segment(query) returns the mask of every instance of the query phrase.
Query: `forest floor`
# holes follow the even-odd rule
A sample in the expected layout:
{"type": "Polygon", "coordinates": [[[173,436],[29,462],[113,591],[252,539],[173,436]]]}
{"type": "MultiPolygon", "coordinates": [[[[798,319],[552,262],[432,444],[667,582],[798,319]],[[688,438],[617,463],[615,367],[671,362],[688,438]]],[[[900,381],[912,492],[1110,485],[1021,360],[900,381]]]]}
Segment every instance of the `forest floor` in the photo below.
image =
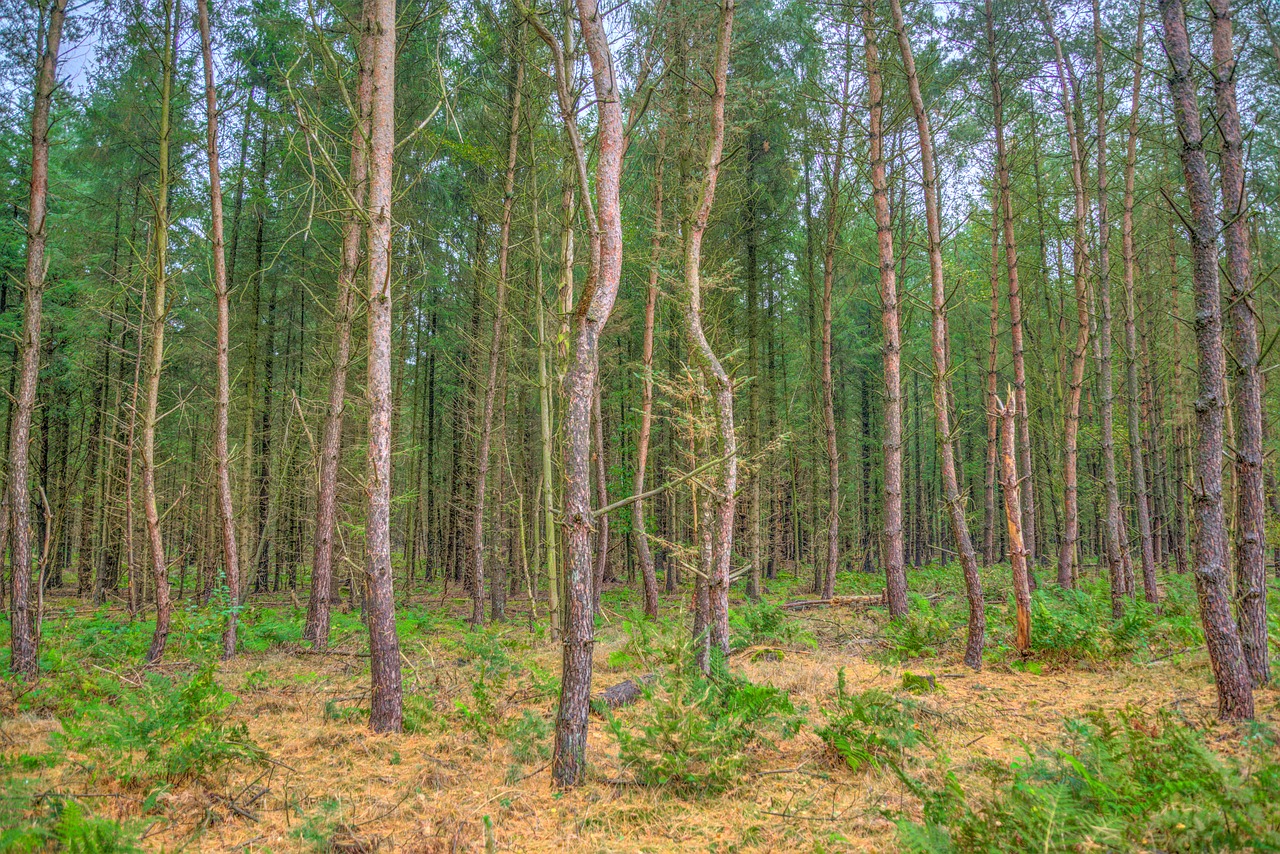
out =
{"type": "MultiPolygon", "coordinates": [[[[1036,594],[1036,654],[1024,660],[1011,649],[1005,566],[986,572],[990,626],[985,667],[976,673],[960,663],[966,618],[951,569],[913,571],[913,614],[891,625],[881,607],[839,606],[792,612],[776,604],[806,597],[799,582],[776,581],[763,606],[734,601],[734,645],[724,689],[684,674],[683,599],[664,600],[666,618],[654,624],[637,617],[635,593],[622,587],[606,592],[596,648],[596,690],[636,677],[659,677],[639,703],[591,719],[588,784],[567,793],[552,788],[548,766],[560,659],[542,624],[530,632],[527,602],[512,601],[506,624],[470,632],[462,619],[470,604],[434,592],[398,609],[406,698],[406,733],[376,736],[367,730],[368,674],[365,637],[357,615],[336,612],[331,650],[310,653],[299,640],[302,615],[291,598],[254,602],[243,615],[245,652],[230,663],[215,663],[218,613],[190,607],[181,611],[165,666],[149,673],[140,667],[151,625],[61,596],[47,604],[40,683],[0,689],[0,849],[213,851],[880,851],[901,850],[1276,850],[1280,837],[1280,692],[1270,687],[1257,693],[1258,724],[1230,726],[1215,723],[1215,699],[1187,577],[1169,577],[1161,614],[1135,602],[1126,621],[1111,623],[1104,589],[1094,582],[1079,594],[1036,594]]],[[[838,593],[875,592],[879,577],[848,573],[838,593]]]]}

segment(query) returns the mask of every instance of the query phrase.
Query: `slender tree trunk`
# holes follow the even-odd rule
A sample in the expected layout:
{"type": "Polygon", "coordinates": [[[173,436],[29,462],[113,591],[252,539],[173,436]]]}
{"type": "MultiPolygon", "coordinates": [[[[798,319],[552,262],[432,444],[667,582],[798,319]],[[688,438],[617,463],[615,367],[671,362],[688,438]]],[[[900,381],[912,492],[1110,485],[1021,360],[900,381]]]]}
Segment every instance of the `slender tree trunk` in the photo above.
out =
{"type": "Polygon", "coordinates": [[[1105,75],[1100,0],[1093,0],[1097,110],[1097,200],[1099,253],[1098,258],[1098,288],[1101,311],[1098,340],[1101,408],[1101,427],[1105,508],[1103,520],[1111,583],[1112,616],[1118,619],[1123,615],[1126,586],[1120,531],[1120,507],[1114,436],[1114,404],[1112,362],[1112,325],[1109,240],[1110,234],[1107,170],[1107,136],[1105,90],[1105,75]]]}
{"type": "Polygon", "coordinates": [[[990,285],[989,342],[985,397],[987,412],[987,424],[986,471],[984,497],[983,558],[984,565],[991,566],[996,561],[996,521],[995,490],[999,467],[1000,435],[1001,418],[997,408],[997,384],[999,317],[1000,310],[999,279],[1000,192],[998,186],[993,189],[990,285]]]}
{"type": "Polygon", "coordinates": [[[928,114],[925,108],[913,53],[906,30],[900,0],[889,0],[893,24],[901,52],[918,133],[921,152],[924,196],[926,208],[932,299],[933,398],[935,407],[943,495],[950,517],[953,538],[963,572],[969,604],[968,638],[964,660],[974,670],[981,668],[986,622],[982,588],[958,482],[949,404],[949,367],[945,285],[941,246],[941,227],[933,143],[928,114]]]}
{"type": "Polygon", "coordinates": [[[761,484],[764,472],[755,459],[761,449],[761,391],[760,328],[759,321],[761,297],[758,243],[757,200],[758,165],[763,152],[759,135],[752,129],[747,135],[746,198],[742,201],[746,249],[746,295],[748,366],[750,378],[748,386],[748,458],[752,460],[754,467],[751,473],[749,503],[746,518],[749,546],[748,598],[757,602],[761,593],[762,536],[761,511],[761,484]]]}
{"type": "Polygon", "coordinates": [[[559,41],[534,16],[530,20],[556,56],[557,99],[570,142],[591,232],[591,250],[588,274],[578,305],[570,317],[572,350],[565,379],[565,520],[568,531],[567,606],[560,699],[556,725],[552,773],[557,786],[575,786],[583,783],[594,641],[594,618],[591,593],[592,562],[591,547],[592,514],[590,484],[591,404],[599,372],[598,341],[615,303],[620,282],[622,241],[620,203],[620,180],[624,142],[620,97],[602,14],[595,0],[577,0],[578,21],[590,61],[599,122],[597,133],[596,206],[591,205],[585,151],[578,129],[565,60],[559,41]]]}
{"type": "Polygon", "coordinates": [[[30,533],[29,457],[30,427],[35,400],[40,359],[42,301],[46,271],[47,213],[49,170],[49,125],[52,97],[57,81],[57,59],[68,0],[53,0],[35,82],[32,118],[32,167],[30,179],[24,287],[23,325],[18,347],[21,357],[18,387],[10,430],[9,505],[13,520],[11,562],[12,582],[10,671],[31,682],[38,674],[37,631],[30,597],[33,560],[30,533]]]}
{"type": "MultiPolygon", "coordinates": [[[[498,260],[498,273],[486,383],[480,415],[479,434],[477,442],[477,469],[474,487],[472,531],[472,595],[473,599],[472,626],[484,625],[484,564],[485,548],[483,538],[487,480],[499,368],[504,354],[503,342],[512,214],[519,139],[520,106],[523,86],[524,64],[522,55],[517,59],[514,81],[509,97],[509,133],[498,260]]],[[[523,24],[519,29],[519,43],[523,45],[523,24]]]]}
{"type": "Polygon", "coordinates": [[[1145,2],[1139,2],[1137,32],[1134,56],[1134,72],[1124,171],[1124,193],[1122,231],[1122,256],[1125,299],[1126,385],[1128,393],[1128,426],[1130,437],[1130,463],[1132,472],[1145,598],[1150,604],[1158,603],[1153,540],[1146,467],[1143,454],[1140,415],[1140,391],[1138,381],[1138,349],[1136,327],[1134,217],[1139,101],[1141,93],[1145,12],[1145,2]]]}
{"type": "Polygon", "coordinates": [[[1242,133],[1236,95],[1236,60],[1234,51],[1232,12],[1229,0],[1210,0],[1216,121],[1221,140],[1222,219],[1224,223],[1233,363],[1235,367],[1234,397],[1237,438],[1235,445],[1235,476],[1238,527],[1236,550],[1237,559],[1236,592],[1238,618],[1244,653],[1255,687],[1269,681],[1265,561],[1266,519],[1263,446],[1262,381],[1259,360],[1258,313],[1254,306],[1242,133]]]}
{"type": "Polygon", "coordinates": [[[400,654],[395,624],[390,528],[392,471],[392,416],[391,359],[392,329],[391,246],[392,164],[395,145],[394,100],[396,45],[396,0],[369,0],[371,35],[368,43],[370,59],[365,67],[370,75],[368,227],[369,295],[368,318],[369,343],[367,393],[369,403],[367,557],[367,604],[370,639],[371,693],[370,727],[376,732],[399,732],[402,727],[402,696],[400,654]]]}
{"type": "Polygon", "coordinates": [[[375,11],[374,0],[363,0],[358,56],[360,71],[357,86],[357,114],[354,118],[348,178],[348,208],[343,227],[342,254],[338,271],[331,373],[329,379],[327,406],[321,436],[311,590],[303,636],[318,650],[328,645],[338,487],[347,378],[351,357],[351,337],[356,295],[355,281],[360,264],[361,239],[368,188],[368,163],[367,140],[373,89],[372,63],[374,51],[375,11]]]}
{"type": "Polygon", "coordinates": [[[1013,579],[1016,614],[1015,646],[1022,655],[1029,654],[1031,640],[1030,587],[1026,552],[1021,530],[1021,504],[1019,494],[1020,489],[1015,448],[1015,404],[1011,398],[1003,403],[997,397],[993,402],[1001,422],[1001,462],[1002,484],[1009,538],[1009,553],[1013,579]]]}
{"type": "MultiPolygon", "coordinates": [[[[661,248],[663,232],[664,167],[666,132],[664,124],[659,128],[654,170],[654,221],[650,244],[650,254],[642,349],[642,392],[641,413],[633,490],[637,496],[644,492],[652,424],[654,375],[653,370],[654,331],[661,265],[661,248]]],[[[645,615],[652,619],[658,616],[659,601],[655,565],[649,546],[643,500],[637,498],[632,507],[632,527],[643,580],[645,615]]]]}
{"type": "Polygon", "coordinates": [[[1068,588],[1074,584],[1078,562],[1077,545],[1080,536],[1078,480],[1080,407],[1086,356],[1089,343],[1089,305],[1088,292],[1089,270],[1087,225],[1088,216],[1082,145],[1075,118],[1075,75],[1064,53],[1053,23],[1052,10],[1045,3],[1041,9],[1046,29],[1055,49],[1055,62],[1071,157],[1071,172],[1074,200],[1074,222],[1073,271],[1077,312],[1077,326],[1075,343],[1071,356],[1069,380],[1065,403],[1064,503],[1063,537],[1059,556],[1058,583],[1068,588]]]}
{"type": "Polygon", "coordinates": [[[714,200],[724,142],[725,120],[725,99],[735,0],[721,0],[719,32],[712,76],[711,126],[697,206],[688,215],[685,232],[684,262],[686,297],[686,327],[691,353],[712,394],[722,463],[713,501],[714,512],[708,522],[712,529],[712,564],[708,581],[709,623],[708,629],[710,646],[727,656],[729,652],[728,619],[728,589],[733,543],[738,460],[734,420],[733,381],[714,352],[703,331],[701,279],[702,244],[714,200]]]}
{"type": "MultiPolygon", "coordinates": [[[[594,483],[595,501],[598,508],[608,505],[606,448],[604,442],[603,420],[601,402],[601,382],[598,375],[592,403],[592,419],[594,483]]],[[[601,596],[608,569],[610,538],[609,514],[600,514],[595,517],[596,527],[592,584],[594,614],[599,615],[601,608],[601,596]]]]}
{"type": "Polygon", "coordinates": [[[161,663],[168,637],[171,612],[168,566],[162,538],[156,492],[155,438],[168,308],[167,283],[170,164],[172,86],[181,18],[180,0],[166,0],[164,7],[165,15],[159,134],[157,187],[155,197],[155,223],[152,237],[155,252],[149,351],[145,375],[146,391],[142,421],[142,483],[144,512],[152,573],[155,582],[156,626],[146,659],[149,666],[161,663]]]}
{"type": "Polygon", "coordinates": [[[879,288],[884,347],[884,381],[885,389],[883,455],[884,500],[882,521],[887,601],[891,618],[903,617],[908,611],[907,586],[905,570],[903,520],[903,403],[901,384],[901,349],[900,310],[894,254],[893,231],[885,163],[883,119],[884,91],[876,25],[875,0],[864,0],[863,19],[868,83],[871,175],[878,250],[879,288]]]}
{"type": "Polygon", "coordinates": [[[1195,409],[1198,434],[1192,492],[1198,532],[1195,542],[1194,573],[1205,637],[1218,695],[1218,713],[1223,720],[1248,720],[1254,717],[1253,688],[1238,629],[1232,616],[1228,575],[1228,551],[1222,491],[1223,430],[1225,394],[1217,241],[1217,217],[1205,153],[1195,83],[1191,76],[1192,60],[1182,0],[1160,0],[1166,51],[1171,67],[1169,81],[1181,143],[1180,152],[1189,204],[1199,384],[1195,409]]]}
{"type": "MultiPolygon", "coordinates": [[[[239,560],[230,477],[227,431],[230,394],[229,365],[229,339],[230,319],[228,282],[224,244],[222,194],[217,143],[217,104],[207,0],[197,0],[205,83],[207,126],[207,151],[210,182],[211,241],[215,298],[217,307],[216,358],[217,381],[215,402],[213,443],[219,524],[224,562],[225,584],[232,593],[231,603],[235,605],[235,593],[239,588],[239,560]]],[[[236,607],[229,609],[223,636],[222,658],[229,659],[236,654],[236,607]]]]}

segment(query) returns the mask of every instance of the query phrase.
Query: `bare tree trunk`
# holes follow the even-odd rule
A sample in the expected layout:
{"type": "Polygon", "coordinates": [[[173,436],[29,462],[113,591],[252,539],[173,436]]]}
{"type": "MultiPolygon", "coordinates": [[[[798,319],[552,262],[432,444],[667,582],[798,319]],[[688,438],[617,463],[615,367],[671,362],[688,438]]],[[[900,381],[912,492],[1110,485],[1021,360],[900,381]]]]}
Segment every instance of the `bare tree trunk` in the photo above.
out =
{"type": "Polygon", "coordinates": [[[1136,157],[1139,101],[1142,81],[1145,2],[1139,2],[1137,32],[1134,56],[1134,72],[1124,171],[1124,193],[1122,231],[1123,278],[1125,293],[1126,384],[1128,393],[1128,427],[1130,435],[1130,463],[1132,472],[1145,598],[1149,603],[1156,604],[1158,599],[1150,508],[1148,504],[1148,489],[1140,420],[1140,392],[1137,367],[1138,353],[1136,325],[1134,219],[1136,157]]]}
{"type": "MultiPolygon", "coordinates": [[[[498,273],[487,375],[480,417],[472,526],[472,595],[473,599],[472,626],[484,625],[484,564],[485,550],[483,534],[490,449],[499,369],[504,353],[503,344],[511,227],[519,138],[520,107],[524,72],[523,54],[517,59],[513,86],[509,98],[510,109],[508,147],[498,261],[498,273]]],[[[519,42],[522,47],[524,30],[521,24],[519,42]]]]}
{"type": "Polygon", "coordinates": [[[981,668],[986,624],[982,587],[959,488],[949,405],[949,366],[945,286],[941,247],[941,227],[933,143],[928,114],[924,104],[913,54],[906,29],[900,0],[889,0],[893,25],[900,47],[919,138],[928,235],[932,300],[933,397],[936,415],[943,495],[949,513],[954,541],[963,572],[969,605],[968,637],[964,659],[966,665],[976,670],[981,668]]]}
{"type": "Polygon", "coordinates": [[[1071,157],[1075,231],[1073,253],[1073,271],[1077,312],[1076,340],[1071,357],[1071,366],[1065,405],[1064,509],[1063,534],[1058,569],[1058,583],[1067,588],[1074,584],[1077,564],[1077,543],[1079,539],[1078,448],[1080,405],[1086,356],[1089,342],[1088,258],[1087,207],[1082,145],[1075,121],[1075,75],[1064,53],[1053,23],[1052,12],[1046,2],[1041,9],[1047,31],[1054,47],[1056,68],[1071,157]]]}
{"type": "Polygon", "coordinates": [[[1001,462],[1002,484],[1009,537],[1009,553],[1012,571],[1016,612],[1015,646],[1022,655],[1029,654],[1031,640],[1030,587],[1026,552],[1021,529],[1021,505],[1019,493],[1020,489],[1015,449],[1015,404],[1010,393],[1005,404],[997,398],[992,402],[1001,421],[1001,462]]]}
{"type": "Polygon", "coordinates": [[[399,732],[402,727],[402,696],[400,654],[395,624],[390,528],[392,471],[392,389],[391,385],[392,299],[390,255],[393,156],[395,147],[394,96],[396,45],[396,0],[369,0],[371,33],[369,44],[371,57],[366,67],[371,78],[368,201],[369,341],[367,395],[369,400],[367,558],[368,587],[367,604],[370,639],[371,694],[370,727],[376,732],[399,732]]]}
{"type": "Polygon", "coordinates": [[[1235,468],[1237,514],[1238,518],[1236,592],[1239,625],[1244,654],[1256,687],[1269,681],[1265,563],[1266,519],[1262,425],[1262,381],[1259,363],[1258,315],[1254,307],[1248,220],[1249,205],[1245,191],[1244,151],[1236,93],[1236,59],[1234,54],[1232,12],[1229,0],[1210,0],[1216,117],[1221,143],[1222,219],[1224,223],[1233,360],[1235,367],[1235,413],[1237,428],[1235,468]]]}
{"type": "MultiPolygon", "coordinates": [[[[608,504],[606,451],[605,447],[602,416],[600,380],[598,376],[592,402],[592,428],[594,451],[592,457],[595,470],[594,476],[595,498],[597,507],[604,507],[608,504]]],[[[608,566],[610,539],[609,519],[607,512],[595,516],[596,528],[592,584],[594,614],[599,614],[601,607],[601,597],[608,566]]]]}
{"type": "Polygon", "coordinates": [[[224,240],[222,194],[217,143],[217,101],[213,70],[208,0],[197,0],[199,26],[201,38],[206,98],[208,167],[210,176],[211,234],[215,299],[217,308],[216,357],[217,384],[216,389],[213,442],[219,525],[224,561],[225,583],[231,594],[231,603],[223,636],[223,659],[233,658],[236,652],[237,614],[235,592],[239,590],[239,560],[229,468],[228,438],[229,382],[229,337],[230,319],[228,285],[224,240]]]}
{"type": "Polygon", "coordinates": [[[156,492],[155,434],[157,425],[160,382],[164,351],[164,336],[168,311],[167,276],[169,214],[168,202],[170,175],[171,112],[172,90],[181,17],[180,0],[166,0],[164,7],[165,20],[158,152],[157,157],[158,170],[153,239],[155,249],[149,356],[146,369],[146,393],[142,422],[142,477],[143,503],[152,573],[155,582],[156,626],[146,658],[148,665],[160,664],[168,638],[171,611],[168,566],[162,538],[156,492]]]}
{"type": "Polygon", "coordinates": [[[620,282],[622,241],[620,203],[620,179],[624,141],[620,99],[610,48],[601,13],[595,0],[577,0],[579,26],[590,61],[599,119],[596,188],[598,207],[591,202],[585,150],[578,128],[565,58],[559,42],[534,15],[529,20],[554,53],[558,104],[570,143],[591,236],[590,262],[583,293],[571,317],[572,352],[565,378],[565,515],[568,549],[566,619],[560,699],[556,724],[552,777],[558,786],[575,786],[583,783],[594,641],[594,619],[591,590],[592,567],[591,532],[593,525],[590,484],[591,406],[599,371],[598,347],[600,335],[613,309],[620,282]]]}
{"type": "MultiPolygon", "coordinates": [[[[640,496],[644,491],[652,424],[653,404],[653,362],[655,317],[660,277],[664,190],[663,171],[665,152],[665,124],[659,127],[654,176],[654,223],[651,238],[648,281],[645,310],[642,350],[642,391],[641,414],[633,491],[640,496]]],[[[649,546],[643,500],[638,498],[632,505],[633,520],[632,525],[636,549],[640,561],[644,595],[644,610],[647,617],[654,618],[658,616],[659,598],[654,561],[649,546]]]]}
{"type": "Polygon", "coordinates": [[[1099,360],[1103,475],[1105,498],[1104,528],[1111,582],[1112,616],[1118,619],[1123,615],[1126,587],[1120,532],[1120,506],[1115,451],[1112,358],[1112,325],[1109,240],[1110,236],[1107,171],[1107,137],[1105,91],[1105,77],[1100,0],[1093,0],[1097,110],[1097,199],[1099,252],[1098,267],[1098,287],[1101,316],[1099,322],[1099,360]]]}
{"type": "Polygon", "coordinates": [[[984,494],[983,565],[990,566],[996,562],[996,526],[995,489],[998,476],[998,459],[1001,417],[997,410],[997,381],[999,318],[999,249],[1000,227],[1000,191],[998,186],[993,189],[990,281],[991,289],[989,316],[989,347],[986,379],[987,439],[986,473],[984,494]]]}
{"type": "Polygon", "coordinates": [[[373,0],[365,0],[362,9],[358,55],[360,69],[357,87],[357,114],[354,119],[348,177],[348,210],[343,227],[342,255],[338,272],[331,374],[329,380],[327,407],[321,435],[315,533],[311,587],[303,636],[317,649],[328,647],[338,484],[347,378],[351,357],[351,337],[356,293],[354,285],[360,262],[361,241],[368,187],[368,162],[367,139],[373,88],[371,68],[375,25],[373,0]]]}
{"type": "Polygon", "coordinates": [[[46,261],[49,146],[49,123],[52,97],[57,81],[57,59],[68,0],[53,0],[36,77],[32,115],[32,167],[29,192],[22,337],[19,341],[20,360],[18,389],[10,428],[9,507],[13,519],[11,560],[13,592],[11,600],[11,672],[31,682],[38,676],[37,631],[30,601],[33,559],[30,537],[30,509],[28,445],[39,370],[43,290],[47,265],[46,261]]]}
{"type": "Polygon", "coordinates": [[[711,99],[711,132],[706,151],[698,205],[689,214],[685,231],[684,263],[686,296],[686,330],[692,356],[710,388],[714,402],[720,453],[723,459],[713,502],[714,511],[708,524],[713,526],[711,573],[707,583],[711,623],[708,628],[710,645],[727,656],[729,652],[728,619],[728,587],[733,544],[738,463],[733,403],[733,381],[710,346],[702,326],[701,266],[702,244],[714,200],[723,149],[725,124],[724,109],[735,0],[721,0],[719,32],[712,76],[713,88],[711,99]]]}
{"type": "Polygon", "coordinates": [[[1223,720],[1248,720],[1254,717],[1253,688],[1238,629],[1231,613],[1228,573],[1228,551],[1222,493],[1223,430],[1225,394],[1217,241],[1217,217],[1205,153],[1195,83],[1191,76],[1192,61],[1182,0],[1160,0],[1165,42],[1171,68],[1169,81],[1181,143],[1180,152],[1189,203],[1198,366],[1198,394],[1195,406],[1198,434],[1192,492],[1199,533],[1195,539],[1194,573],[1205,637],[1218,695],[1218,713],[1223,720]]]}
{"type": "Polygon", "coordinates": [[[883,453],[884,505],[883,512],[886,597],[891,618],[903,617],[908,611],[907,584],[905,570],[903,524],[903,462],[900,307],[895,266],[893,235],[885,162],[883,121],[884,91],[876,25],[875,0],[864,0],[863,17],[868,82],[871,174],[878,249],[879,280],[884,346],[884,374],[885,392],[883,453]]]}

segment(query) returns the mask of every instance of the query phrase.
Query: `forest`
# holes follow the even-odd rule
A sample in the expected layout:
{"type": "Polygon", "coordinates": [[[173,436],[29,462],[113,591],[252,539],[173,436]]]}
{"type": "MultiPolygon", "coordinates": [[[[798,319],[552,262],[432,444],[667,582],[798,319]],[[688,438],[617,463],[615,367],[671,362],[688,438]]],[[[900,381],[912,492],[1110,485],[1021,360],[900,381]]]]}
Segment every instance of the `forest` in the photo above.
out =
{"type": "Polygon", "coordinates": [[[0,605],[0,851],[600,851],[1223,852],[1280,850],[1280,387],[1270,388],[1280,308],[1280,4],[1264,0],[367,0],[0,0],[0,605]]]}

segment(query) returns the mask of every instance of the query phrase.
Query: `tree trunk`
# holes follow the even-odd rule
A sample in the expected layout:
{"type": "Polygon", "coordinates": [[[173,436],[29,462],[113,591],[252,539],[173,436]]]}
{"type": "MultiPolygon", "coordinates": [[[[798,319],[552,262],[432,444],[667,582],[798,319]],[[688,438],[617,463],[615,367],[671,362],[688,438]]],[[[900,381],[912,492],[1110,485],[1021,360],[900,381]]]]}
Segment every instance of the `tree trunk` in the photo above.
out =
{"type": "Polygon", "coordinates": [[[146,658],[147,665],[155,665],[161,662],[168,638],[171,608],[167,561],[162,538],[156,492],[155,438],[168,306],[167,287],[170,163],[172,85],[181,17],[180,0],[167,0],[164,4],[165,21],[163,34],[165,42],[161,71],[162,76],[159,133],[158,166],[153,239],[155,252],[149,352],[146,369],[146,393],[142,422],[142,484],[144,512],[152,573],[155,582],[156,626],[146,658]]]}
{"type": "Polygon", "coordinates": [[[392,391],[391,384],[392,298],[390,257],[393,153],[395,148],[394,95],[396,47],[396,0],[369,0],[371,34],[367,43],[371,59],[361,67],[370,75],[368,229],[369,292],[368,323],[369,340],[367,394],[369,402],[367,556],[368,589],[366,594],[370,637],[371,695],[370,727],[376,732],[399,732],[402,727],[402,696],[400,654],[395,624],[390,528],[392,471],[392,391]]]}
{"type": "Polygon", "coordinates": [[[18,348],[21,355],[18,387],[10,431],[9,504],[13,519],[11,560],[12,574],[10,671],[31,682],[38,675],[37,630],[30,599],[33,560],[30,533],[30,510],[28,445],[39,372],[42,307],[46,262],[49,145],[49,125],[52,97],[57,81],[57,59],[68,0],[53,0],[36,77],[32,112],[32,168],[30,180],[24,284],[23,326],[18,348]]]}
{"type": "Polygon", "coordinates": [[[883,121],[884,91],[878,43],[874,0],[864,0],[863,18],[869,96],[870,161],[878,250],[880,300],[884,347],[884,376],[885,392],[883,454],[884,503],[882,520],[887,602],[891,618],[903,617],[908,611],[907,586],[905,570],[903,520],[903,404],[901,384],[901,350],[900,311],[894,254],[893,233],[885,162],[883,121]]]}
{"type": "Polygon", "coordinates": [[[1195,539],[1194,574],[1206,642],[1218,694],[1218,713],[1223,720],[1248,720],[1254,717],[1253,688],[1238,629],[1232,617],[1228,576],[1228,552],[1222,493],[1223,428],[1225,391],[1217,243],[1217,217],[1205,153],[1195,83],[1191,76],[1192,60],[1182,0],[1160,0],[1166,50],[1171,66],[1169,81],[1181,144],[1180,153],[1189,203],[1198,368],[1198,392],[1195,408],[1198,434],[1191,494],[1199,532],[1195,539]]]}
{"type": "MultiPolygon", "coordinates": [[[[217,142],[217,107],[207,0],[197,0],[205,85],[207,124],[207,150],[210,185],[211,235],[215,299],[217,308],[216,367],[217,371],[213,443],[219,526],[224,561],[225,585],[232,593],[231,604],[235,603],[234,594],[239,588],[239,560],[230,477],[227,431],[230,394],[229,365],[229,296],[224,241],[222,195],[217,142]]],[[[228,609],[227,622],[224,630],[222,656],[224,660],[234,657],[236,650],[237,610],[233,607],[228,609]]]]}
{"type": "Polygon", "coordinates": [[[998,473],[1001,416],[997,412],[997,382],[999,318],[999,272],[1000,192],[998,186],[993,189],[990,284],[989,343],[985,396],[987,415],[986,471],[984,496],[983,565],[990,566],[996,562],[996,524],[995,490],[998,473]]]}
{"type": "Polygon", "coordinates": [[[1222,219],[1224,223],[1233,363],[1235,367],[1234,399],[1237,436],[1235,447],[1236,512],[1238,518],[1236,592],[1238,618],[1244,654],[1256,687],[1269,681],[1265,563],[1266,521],[1262,424],[1262,381],[1259,362],[1258,314],[1254,306],[1242,133],[1236,95],[1236,59],[1234,54],[1232,12],[1229,0],[1210,0],[1216,121],[1221,140],[1222,219]]]}
{"type": "Polygon", "coordinates": [[[953,539],[963,572],[969,605],[968,637],[964,659],[966,665],[976,670],[981,668],[986,622],[982,587],[958,483],[953,434],[950,420],[948,351],[945,283],[941,247],[941,227],[933,143],[928,114],[924,104],[913,54],[906,29],[900,0],[889,0],[893,24],[901,52],[918,133],[922,163],[923,187],[926,209],[932,300],[933,397],[935,409],[943,495],[950,517],[953,539]]]}
{"type": "Polygon", "coordinates": [[[1029,654],[1031,641],[1030,588],[1026,552],[1021,529],[1021,505],[1019,493],[1020,489],[1015,449],[1015,404],[1010,393],[1009,400],[1002,404],[997,397],[992,403],[1001,422],[1001,464],[1002,484],[1009,538],[1009,554],[1012,571],[1016,612],[1015,646],[1023,656],[1029,654]]]}
{"type": "Polygon", "coordinates": [[[331,373],[329,379],[327,406],[321,436],[312,575],[306,622],[303,635],[318,650],[328,645],[332,590],[334,544],[344,408],[348,370],[351,360],[351,338],[355,298],[355,281],[360,262],[363,215],[368,189],[368,170],[367,135],[373,88],[372,72],[375,9],[373,0],[363,0],[358,56],[360,71],[357,86],[357,108],[352,135],[347,191],[349,208],[343,227],[342,254],[338,273],[331,373]]]}

